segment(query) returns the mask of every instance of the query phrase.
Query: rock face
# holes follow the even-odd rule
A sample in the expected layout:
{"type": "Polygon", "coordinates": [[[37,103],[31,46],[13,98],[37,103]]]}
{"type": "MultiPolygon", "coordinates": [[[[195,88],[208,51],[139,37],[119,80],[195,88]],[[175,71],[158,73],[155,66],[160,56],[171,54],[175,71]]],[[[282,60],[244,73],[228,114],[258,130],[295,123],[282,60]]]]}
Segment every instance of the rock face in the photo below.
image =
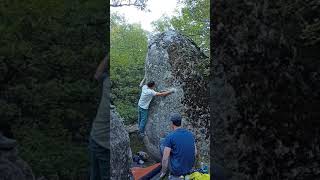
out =
{"type": "Polygon", "coordinates": [[[15,141],[16,140],[9,139],[5,137],[0,134],[0,179],[3,180],[34,180],[35,178],[31,169],[28,164],[19,157],[17,153],[17,145],[15,141]]]}
{"type": "Polygon", "coordinates": [[[116,111],[115,109],[111,109],[110,119],[111,127],[110,137],[111,153],[111,159],[110,163],[111,167],[111,179],[114,180],[124,180],[129,179],[130,170],[130,166],[132,162],[132,154],[130,146],[130,141],[129,136],[126,130],[122,120],[119,115],[116,111]]]}
{"type": "Polygon", "coordinates": [[[132,124],[134,125],[129,125],[125,127],[126,129],[126,130],[129,134],[138,132],[139,129],[137,124],[132,124]]]}
{"type": "Polygon", "coordinates": [[[160,160],[159,145],[159,139],[162,133],[167,133],[171,131],[169,118],[170,113],[177,112],[181,113],[183,118],[183,126],[191,130],[196,137],[197,145],[201,155],[208,158],[209,150],[209,115],[208,98],[209,94],[208,87],[208,83],[204,77],[205,70],[208,65],[209,60],[200,50],[194,42],[188,38],[174,31],[168,31],[163,33],[156,35],[149,41],[147,58],[145,64],[146,82],[151,80],[155,81],[157,91],[159,91],[171,88],[175,88],[176,92],[166,97],[155,97],[151,103],[149,109],[148,121],[146,127],[146,132],[147,136],[144,140],[150,154],[155,158],[160,160]]]}
{"type": "Polygon", "coordinates": [[[212,31],[213,50],[212,73],[213,79],[211,85],[212,105],[211,109],[212,125],[212,160],[225,168],[230,174],[231,179],[319,179],[320,175],[320,130],[319,111],[320,103],[319,99],[320,89],[319,24],[318,15],[319,5],[318,1],[307,1],[299,0],[294,3],[287,1],[256,1],[252,0],[244,1],[237,0],[231,1],[217,0],[214,5],[212,11],[215,22],[212,31]]]}

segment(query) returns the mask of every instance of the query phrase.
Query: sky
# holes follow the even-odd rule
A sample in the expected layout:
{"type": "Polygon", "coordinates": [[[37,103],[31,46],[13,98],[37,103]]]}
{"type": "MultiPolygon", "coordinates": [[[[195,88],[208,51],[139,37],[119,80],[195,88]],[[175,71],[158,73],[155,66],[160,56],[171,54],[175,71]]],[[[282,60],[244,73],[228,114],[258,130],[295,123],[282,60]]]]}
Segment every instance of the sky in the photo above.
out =
{"type": "Polygon", "coordinates": [[[140,23],[142,28],[147,31],[151,32],[153,29],[151,25],[151,22],[156,20],[160,18],[161,16],[165,15],[169,16],[169,17],[177,14],[177,12],[175,12],[176,7],[181,8],[181,5],[178,5],[177,0],[148,0],[147,5],[147,10],[148,8],[151,12],[142,11],[134,7],[111,7],[110,9],[111,13],[116,12],[123,15],[127,20],[130,23],[140,23]]]}

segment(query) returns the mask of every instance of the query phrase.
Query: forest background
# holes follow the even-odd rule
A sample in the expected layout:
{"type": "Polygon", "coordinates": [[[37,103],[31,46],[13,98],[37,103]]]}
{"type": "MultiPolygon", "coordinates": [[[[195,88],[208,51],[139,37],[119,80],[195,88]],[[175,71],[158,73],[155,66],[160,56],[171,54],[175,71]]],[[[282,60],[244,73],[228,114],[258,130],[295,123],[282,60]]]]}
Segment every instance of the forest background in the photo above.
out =
{"type": "MultiPolygon", "coordinates": [[[[100,84],[93,78],[97,65],[101,61],[110,42],[110,50],[111,64],[110,69],[112,88],[111,94],[112,102],[125,120],[125,124],[135,123],[137,119],[137,109],[136,105],[140,94],[139,84],[144,74],[144,63],[147,51],[147,44],[148,38],[156,33],[171,29],[178,31],[194,40],[201,49],[209,56],[210,52],[209,43],[209,0],[179,0],[183,7],[176,16],[170,17],[164,16],[160,19],[153,22],[154,32],[148,32],[142,29],[141,25],[128,23],[124,17],[118,14],[110,14],[110,23],[107,14],[109,6],[105,1],[95,0],[82,0],[72,1],[52,0],[42,1],[38,0],[16,1],[3,0],[0,6],[0,31],[1,35],[0,60],[0,130],[8,137],[16,139],[19,145],[19,155],[31,166],[37,178],[43,176],[49,179],[83,179],[88,170],[88,156],[87,141],[92,121],[94,119],[100,98],[100,84]],[[110,24],[110,39],[107,34],[110,24]]],[[[122,8],[116,4],[110,8],[122,8]]]]}

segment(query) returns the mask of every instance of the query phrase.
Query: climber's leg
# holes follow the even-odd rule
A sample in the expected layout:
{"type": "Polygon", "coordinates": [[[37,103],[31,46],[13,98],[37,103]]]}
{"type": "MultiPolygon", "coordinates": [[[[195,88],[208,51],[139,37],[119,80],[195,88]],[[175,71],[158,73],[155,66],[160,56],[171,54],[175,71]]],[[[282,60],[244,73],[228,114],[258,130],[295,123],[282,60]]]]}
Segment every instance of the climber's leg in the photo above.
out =
{"type": "Polygon", "coordinates": [[[138,105],[138,128],[140,128],[141,117],[141,113],[140,109],[141,109],[138,105]]]}
{"type": "Polygon", "coordinates": [[[148,111],[147,109],[142,109],[144,108],[139,107],[139,116],[140,114],[139,121],[139,133],[142,134],[144,133],[145,127],[147,121],[148,111]]]}

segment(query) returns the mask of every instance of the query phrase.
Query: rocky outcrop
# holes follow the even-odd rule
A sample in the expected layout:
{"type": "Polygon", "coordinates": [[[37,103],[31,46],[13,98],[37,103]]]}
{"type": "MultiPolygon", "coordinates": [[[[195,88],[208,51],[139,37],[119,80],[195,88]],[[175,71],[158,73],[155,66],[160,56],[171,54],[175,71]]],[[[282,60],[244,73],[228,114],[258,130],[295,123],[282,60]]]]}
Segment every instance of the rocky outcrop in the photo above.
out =
{"type": "Polygon", "coordinates": [[[145,66],[146,81],[154,80],[158,91],[171,88],[175,88],[176,92],[166,97],[155,97],[150,105],[147,125],[146,126],[146,137],[143,139],[150,154],[155,158],[160,160],[159,145],[159,139],[162,133],[167,133],[171,131],[169,118],[170,113],[177,112],[181,113],[183,117],[183,126],[191,130],[194,134],[196,138],[198,148],[202,156],[208,157],[209,151],[209,128],[208,83],[205,77],[206,70],[209,60],[201,51],[192,40],[174,31],[167,31],[156,35],[149,41],[148,50],[145,66]]]}
{"type": "Polygon", "coordinates": [[[29,165],[18,156],[17,145],[15,140],[6,138],[0,132],[0,179],[3,180],[34,180],[35,178],[33,174],[32,170],[29,165]]]}
{"type": "Polygon", "coordinates": [[[319,179],[320,175],[320,120],[319,112],[320,102],[319,96],[320,92],[319,29],[320,25],[318,17],[319,5],[318,1],[308,1],[298,0],[293,3],[288,1],[257,1],[251,0],[243,1],[239,0],[229,1],[218,0],[212,7],[212,16],[215,21],[212,31],[213,51],[211,92],[212,142],[212,161],[217,163],[224,167],[232,179],[319,179]]]}
{"type": "Polygon", "coordinates": [[[138,128],[139,129],[137,124],[131,124],[133,125],[128,125],[125,127],[127,132],[129,133],[129,134],[138,132],[138,128]]]}
{"type": "Polygon", "coordinates": [[[118,114],[115,109],[111,109],[110,119],[111,127],[110,137],[111,153],[111,159],[110,163],[111,167],[111,179],[114,180],[124,180],[129,179],[130,170],[130,166],[132,162],[132,154],[130,146],[130,141],[128,133],[126,131],[123,121],[118,114]]]}

